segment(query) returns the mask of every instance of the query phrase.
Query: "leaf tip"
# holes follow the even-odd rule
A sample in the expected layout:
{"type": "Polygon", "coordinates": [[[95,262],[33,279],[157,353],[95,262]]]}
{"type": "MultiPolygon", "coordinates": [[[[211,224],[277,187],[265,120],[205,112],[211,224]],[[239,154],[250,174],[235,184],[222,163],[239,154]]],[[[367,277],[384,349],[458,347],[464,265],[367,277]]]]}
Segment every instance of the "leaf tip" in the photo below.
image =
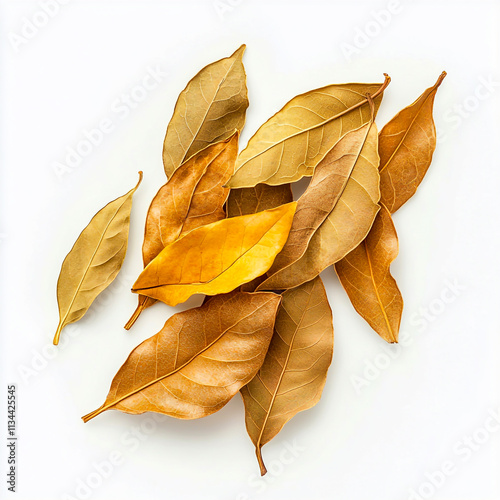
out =
{"type": "Polygon", "coordinates": [[[134,189],[134,191],[138,188],[141,183],[143,179],[143,171],[139,171],[138,173],[139,177],[138,183],[136,185],[134,189]]]}
{"type": "Polygon", "coordinates": [[[246,44],[242,44],[232,55],[231,57],[239,56],[241,58],[243,55],[246,49],[246,44]]]}
{"type": "Polygon", "coordinates": [[[447,72],[445,71],[443,71],[440,75],[434,86],[436,89],[440,86],[442,82],[447,75],[447,72]]]}

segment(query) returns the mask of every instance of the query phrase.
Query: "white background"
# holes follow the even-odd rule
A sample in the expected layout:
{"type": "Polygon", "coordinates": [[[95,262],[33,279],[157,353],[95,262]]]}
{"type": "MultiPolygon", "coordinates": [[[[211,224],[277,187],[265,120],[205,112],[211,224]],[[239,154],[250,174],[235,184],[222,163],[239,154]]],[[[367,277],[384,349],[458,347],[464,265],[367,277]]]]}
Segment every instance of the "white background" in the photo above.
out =
{"type": "MultiPolygon", "coordinates": [[[[38,1],[1,1],[0,117],[1,169],[1,400],[6,400],[6,384],[18,385],[18,493],[7,493],[5,447],[2,443],[0,497],[36,500],[83,498],[114,500],[158,499],[277,500],[284,499],[409,500],[412,488],[435,500],[499,500],[500,432],[481,430],[490,413],[500,409],[499,248],[499,51],[500,1],[401,1],[385,27],[373,15],[389,7],[387,0],[363,1],[98,1],[73,0],[15,49],[24,25],[41,11],[38,1]],[[160,304],[146,311],[129,333],[121,328],[137,304],[129,288],[140,271],[143,222],[151,198],[165,181],[161,159],[162,140],[178,94],[201,67],[234,51],[242,43],[248,44],[244,62],[248,75],[250,105],[242,147],[258,126],[296,94],[332,83],[382,80],[385,71],[393,78],[376,121],[381,126],[434,82],[443,69],[449,73],[437,94],[434,117],[441,137],[432,165],[416,196],[394,216],[400,239],[400,255],[392,267],[406,302],[401,332],[406,344],[391,351],[355,312],[330,268],[323,273],[334,315],[335,354],[321,402],[314,408],[296,416],[262,452],[271,472],[261,481],[252,445],[245,431],[242,400],[237,395],[221,412],[199,421],[153,420],[150,414],[135,416],[109,411],[85,425],[79,418],[102,404],[113,376],[133,347],[158,331],[172,312],[200,304],[198,297],[175,309],[160,304]],[[146,176],[134,199],[128,254],[117,282],[95,302],[88,317],[63,331],[61,347],[50,348],[58,317],[55,290],[61,262],[94,212],[135,185],[139,169],[146,176]],[[53,168],[104,118],[115,126],[76,168],[59,177],[53,168]],[[160,84],[132,109],[118,111],[117,98],[130,93],[157,64],[163,74],[160,84]],[[427,485],[426,474],[436,474],[447,460],[455,465],[439,487],[427,485]],[[107,478],[94,467],[119,452],[122,459],[107,478]],[[468,435],[482,442],[472,451],[462,440],[468,435]],[[348,59],[342,48],[357,44],[357,51],[348,59]],[[366,41],[358,34],[367,28],[371,34],[366,41]],[[296,455],[285,452],[287,446],[296,447],[296,455]]],[[[5,409],[0,409],[0,436],[5,436],[5,409]]]]}

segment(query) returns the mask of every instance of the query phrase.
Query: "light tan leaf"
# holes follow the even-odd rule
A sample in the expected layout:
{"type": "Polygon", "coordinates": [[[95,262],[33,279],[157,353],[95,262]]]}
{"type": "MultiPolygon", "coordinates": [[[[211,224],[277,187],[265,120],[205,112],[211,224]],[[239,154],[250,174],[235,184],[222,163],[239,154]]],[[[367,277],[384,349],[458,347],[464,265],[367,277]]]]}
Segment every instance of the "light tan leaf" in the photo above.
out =
{"type": "Polygon", "coordinates": [[[246,76],[242,61],[245,45],[242,45],[236,52],[229,57],[210,64],[204,68],[192,79],[181,93],[176,104],[172,118],[168,126],[164,142],[163,155],[164,170],[168,179],[180,165],[211,144],[225,140],[233,134],[235,130],[241,131],[244,125],[246,111],[248,104],[246,81],[246,76]]]}
{"type": "Polygon", "coordinates": [[[346,134],[319,164],[309,186],[298,202],[297,209],[287,243],[276,259],[268,273],[268,277],[257,289],[262,290],[276,290],[292,288],[312,279],[320,274],[325,268],[341,259],[361,242],[368,233],[378,210],[379,188],[377,141],[377,131],[375,123],[369,123],[346,134]]]}
{"type": "Polygon", "coordinates": [[[98,409],[82,418],[86,422],[106,410],[113,409],[132,414],[139,414],[149,411],[161,413],[180,419],[193,419],[207,416],[219,410],[238,392],[241,387],[252,379],[263,362],[272,334],[276,313],[281,297],[273,293],[254,293],[235,292],[231,294],[214,297],[203,306],[178,313],[169,318],[160,332],[145,341],[133,350],[114,378],[105,403],[98,409]]]}
{"type": "Polygon", "coordinates": [[[54,344],[58,344],[62,329],[68,324],[75,322],[84,316],[94,300],[104,289],[108,287],[118,274],[124,260],[127,248],[132,198],[142,179],[142,172],[139,172],[140,178],[138,183],[133,189],[123,196],[109,203],[95,215],[82,232],[63,262],[57,285],[57,296],[60,320],[54,339],[54,344]]]}
{"type": "Polygon", "coordinates": [[[412,104],[400,112],[381,129],[379,140],[381,200],[392,214],[401,207],[409,198],[413,196],[426,173],[430,165],[436,145],[436,133],[432,113],[435,94],[447,73],[443,72],[434,86],[428,89],[412,104]]]}
{"type": "MultiPolygon", "coordinates": [[[[146,220],[144,241],[142,250],[144,266],[148,265],[161,251],[166,246],[193,229],[225,218],[224,205],[230,190],[223,187],[234,171],[234,165],[238,150],[238,131],[228,139],[210,146],[198,153],[178,168],[164,186],[160,189],[150,205],[146,220]]],[[[139,294],[139,305],[129,321],[125,326],[126,330],[130,328],[144,309],[154,304],[156,300],[139,294]]]]}
{"type": "Polygon", "coordinates": [[[132,291],[158,299],[172,306],[184,301],[192,295],[201,293],[211,295],[229,292],[263,274],[269,269],[276,255],[282,248],[288,235],[297,203],[293,202],[274,209],[244,216],[226,219],[194,229],[169,245],[145,268],[134,285],[132,291]]]}
{"type": "Polygon", "coordinates": [[[261,448],[278,434],[284,425],[297,413],[308,409],[319,402],[326,379],[327,371],[333,357],[333,333],[332,314],[322,280],[318,277],[312,281],[285,292],[276,318],[275,329],[267,355],[256,377],[241,390],[245,405],[246,425],[249,436],[254,444],[262,475],[267,472],[262,459],[261,448]]]}
{"type": "Polygon", "coordinates": [[[397,256],[398,252],[398,237],[390,213],[383,204],[366,239],[355,249],[344,258],[335,264],[335,270],[354,307],[357,311],[384,340],[391,343],[397,342],[403,307],[403,300],[396,282],[390,273],[390,265],[397,256]]]}
{"type": "Polygon", "coordinates": [[[249,141],[247,146],[240,154],[236,163],[236,172],[227,184],[232,188],[252,187],[259,183],[274,185],[293,182],[305,176],[311,176],[316,166],[343,135],[370,121],[372,115],[367,95],[371,93],[375,103],[375,113],[380,104],[383,92],[390,80],[386,74],[386,81],[382,84],[355,84],[332,85],[305,93],[294,98],[263,125],[249,141]]]}

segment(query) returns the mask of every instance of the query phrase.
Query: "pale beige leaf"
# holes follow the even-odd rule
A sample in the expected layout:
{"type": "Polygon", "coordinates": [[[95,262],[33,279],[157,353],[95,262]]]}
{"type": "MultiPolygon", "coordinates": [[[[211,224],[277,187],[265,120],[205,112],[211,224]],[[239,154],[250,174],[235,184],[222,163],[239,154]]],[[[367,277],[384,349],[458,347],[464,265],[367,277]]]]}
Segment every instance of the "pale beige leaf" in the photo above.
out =
{"type": "Polygon", "coordinates": [[[111,284],[117,275],[124,260],[127,248],[132,197],[142,179],[142,172],[139,172],[140,178],[138,183],[133,189],[123,196],[109,203],[95,215],[82,232],[63,262],[57,285],[57,296],[60,320],[54,339],[54,344],[58,344],[61,332],[65,326],[82,318],[98,295],[111,284]]]}
{"type": "Polygon", "coordinates": [[[257,289],[262,290],[276,290],[292,288],[312,279],[317,276],[327,267],[338,261],[363,241],[368,233],[379,208],[379,184],[377,142],[377,131],[375,123],[369,123],[345,135],[318,166],[309,186],[298,202],[297,208],[289,238],[282,252],[277,257],[268,273],[268,277],[257,289]]]}
{"type": "Polygon", "coordinates": [[[316,166],[344,134],[370,121],[372,113],[367,94],[371,94],[375,104],[375,113],[380,104],[383,92],[390,80],[388,76],[383,84],[366,84],[358,83],[339,85],[332,85],[311,91],[294,98],[263,125],[249,141],[247,146],[240,154],[236,163],[236,172],[227,184],[232,188],[252,187],[260,183],[274,185],[293,182],[305,176],[311,176],[316,166]]]}
{"type": "Polygon", "coordinates": [[[245,45],[242,45],[236,52],[229,57],[220,60],[206,66],[192,79],[181,93],[176,104],[172,118],[168,126],[164,142],[163,153],[163,160],[165,172],[169,178],[180,165],[211,144],[225,140],[233,134],[235,130],[241,131],[244,125],[246,111],[248,104],[246,81],[246,76],[242,61],[245,45]]]}

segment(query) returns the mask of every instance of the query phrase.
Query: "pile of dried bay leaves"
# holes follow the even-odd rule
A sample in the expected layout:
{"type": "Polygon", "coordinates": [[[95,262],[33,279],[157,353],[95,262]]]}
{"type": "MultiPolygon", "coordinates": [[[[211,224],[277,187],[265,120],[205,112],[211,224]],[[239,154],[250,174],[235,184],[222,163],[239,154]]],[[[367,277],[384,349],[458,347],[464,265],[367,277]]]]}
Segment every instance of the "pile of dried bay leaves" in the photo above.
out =
{"type": "MultiPolygon", "coordinates": [[[[298,95],[261,126],[239,154],[238,143],[248,105],[242,46],[232,55],[203,68],[181,92],[166,133],[163,152],[164,169],[168,180],[153,199],[146,218],[143,248],[144,269],[131,288],[138,296],[138,307],[125,327],[129,330],[142,312],[159,300],[173,307],[195,294],[206,294],[204,305],[170,316],[162,330],[136,347],[115,376],[104,405],[83,418],[85,422],[106,410],[114,409],[133,414],[153,411],[184,419],[195,419],[215,413],[240,391],[245,404],[247,431],[255,446],[262,475],[266,472],[261,450],[297,412],[308,409],[319,401],[333,353],[332,314],[320,273],[332,265],[356,310],[386,342],[397,342],[403,304],[401,294],[389,268],[398,253],[398,239],[391,216],[415,193],[431,162],[436,143],[432,109],[435,95],[445,73],[410,106],[402,110],[378,132],[375,117],[390,78],[381,83],[334,84],[298,95]],[[300,199],[294,201],[290,184],[306,176],[312,179],[300,199]]],[[[96,297],[113,281],[120,269],[126,253],[133,194],[137,187],[107,205],[94,216],[64,260],[57,286],[60,321],[54,341],[57,345],[63,327],[82,318],[96,297]]]]}

